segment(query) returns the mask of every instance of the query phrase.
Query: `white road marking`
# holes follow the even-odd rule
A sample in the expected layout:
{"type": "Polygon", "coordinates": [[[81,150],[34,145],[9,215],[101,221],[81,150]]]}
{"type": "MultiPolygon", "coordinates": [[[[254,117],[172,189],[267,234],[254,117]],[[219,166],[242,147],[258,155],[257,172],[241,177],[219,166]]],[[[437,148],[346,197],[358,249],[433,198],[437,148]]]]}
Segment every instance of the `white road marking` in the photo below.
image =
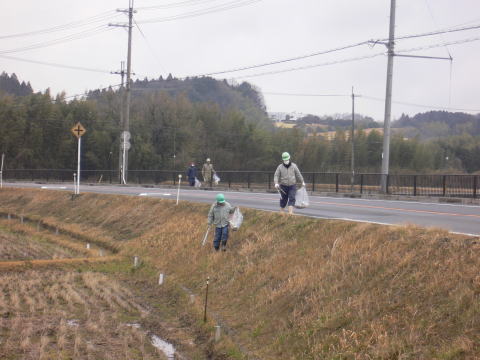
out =
{"type": "Polygon", "coordinates": [[[173,194],[167,193],[141,193],[137,196],[144,196],[157,195],[166,196],[170,196],[173,194]]]}
{"type": "Polygon", "coordinates": [[[67,189],[67,187],[65,186],[42,186],[41,189],[67,189]]]}

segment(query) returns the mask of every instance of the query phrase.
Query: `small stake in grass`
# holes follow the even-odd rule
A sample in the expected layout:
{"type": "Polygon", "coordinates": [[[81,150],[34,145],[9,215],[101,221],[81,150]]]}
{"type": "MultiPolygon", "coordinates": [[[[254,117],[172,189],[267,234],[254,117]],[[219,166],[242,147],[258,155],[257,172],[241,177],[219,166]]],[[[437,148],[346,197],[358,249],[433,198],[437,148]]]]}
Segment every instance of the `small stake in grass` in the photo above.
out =
{"type": "Polygon", "coordinates": [[[139,259],[138,256],[134,256],[134,267],[138,267],[139,263],[139,259]]]}
{"type": "Polygon", "coordinates": [[[41,222],[39,221],[37,224],[37,231],[40,231],[41,226],[41,222]]]}
{"type": "Polygon", "coordinates": [[[190,294],[190,303],[193,304],[195,303],[195,295],[194,294],[190,294]]]}
{"type": "Polygon", "coordinates": [[[8,214],[7,217],[8,220],[11,220],[11,214],[8,214]]]}
{"type": "Polygon", "coordinates": [[[161,272],[159,276],[159,280],[158,284],[161,285],[163,284],[164,280],[164,274],[162,273],[161,272]]]}
{"type": "Polygon", "coordinates": [[[90,243],[87,243],[86,246],[87,249],[90,249],[90,243]]]}
{"type": "Polygon", "coordinates": [[[100,249],[99,252],[99,256],[102,257],[104,256],[104,252],[103,249],[100,249]]]}
{"type": "Polygon", "coordinates": [[[20,217],[20,221],[22,225],[24,222],[24,218],[22,214],[20,217]]]}
{"type": "Polygon", "coordinates": [[[216,325],[215,328],[215,342],[218,342],[220,340],[221,336],[221,327],[220,325],[216,325]]]}
{"type": "Polygon", "coordinates": [[[59,227],[55,228],[55,235],[59,235],[59,229],[58,228],[59,227]]]}
{"type": "Polygon", "coordinates": [[[207,277],[206,284],[205,302],[204,309],[204,322],[208,321],[207,320],[207,313],[208,295],[209,281],[209,277],[207,277]]]}
{"type": "Polygon", "coordinates": [[[178,186],[177,194],[176,205],[178,205],[179,201],[180,190],[182,175],[180,174],[177,176],[179,177],[178,186]]]}

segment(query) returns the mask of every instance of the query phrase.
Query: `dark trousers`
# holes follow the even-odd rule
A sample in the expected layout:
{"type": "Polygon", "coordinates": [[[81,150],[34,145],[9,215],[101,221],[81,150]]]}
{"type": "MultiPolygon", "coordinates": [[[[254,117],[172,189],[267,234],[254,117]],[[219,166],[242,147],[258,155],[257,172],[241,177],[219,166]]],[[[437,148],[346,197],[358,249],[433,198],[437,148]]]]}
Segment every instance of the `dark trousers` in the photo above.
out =
{"type": "Polygon", "coordinates": [[[189,184],[190,186],[194,186],[195,184],[195,178],[189,178],[189,184]]]}
{"type": "Polygon", "coordinates": [[[218,250],[220,246],[220,242],[222,242],[223,246],[227,244],[228,236],[228,224],[227,226],[219,228],[215,228],[214,246],[215,250],[218,250]]]}
{"type": "Polygon", "coordinates": [[[295,200],[296,192],[296,185],[286,186],[288,185],[280,185],[280,191],[281,197],[280,202],[280,206],[282,209],[286,207],[288,203],[288,206],[295,206],[295,204],[296,198],[295,200]]]}

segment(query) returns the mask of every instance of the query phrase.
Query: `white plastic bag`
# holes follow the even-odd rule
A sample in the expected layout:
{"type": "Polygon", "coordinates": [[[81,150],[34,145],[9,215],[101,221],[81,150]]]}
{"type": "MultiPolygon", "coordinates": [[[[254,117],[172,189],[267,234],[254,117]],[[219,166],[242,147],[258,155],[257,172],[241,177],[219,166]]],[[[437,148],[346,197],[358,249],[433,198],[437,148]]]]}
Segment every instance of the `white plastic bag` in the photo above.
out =
{"type": "Polygon", "coordinates": [[[201,187],[202,184],[201,183],[198,179],[199,178],[195,178],[195,182],[194,187],[201,187]]]}
{"type": "Polygon", "coordinates": [[[243,221],[243,215],[238,207],[237,207],[232,215],[229,220],[230,225],[233,231],[235,231],[239,229],[243,221]]]}
{"type": "Polygon", "coordinates": [[[305,208],[309,206],[309,200],[307,192],[305,187],[302,186],[297,192],[296,194],[296,198],[295,207],[300,209],[305,208]]]}
{"type": "Polygon", "coordinates": [[[218,184],[220,181],[220,179],[216,173],[213,175],[213,180],[216,186],[217,184],[218,186],[218,184]]]}

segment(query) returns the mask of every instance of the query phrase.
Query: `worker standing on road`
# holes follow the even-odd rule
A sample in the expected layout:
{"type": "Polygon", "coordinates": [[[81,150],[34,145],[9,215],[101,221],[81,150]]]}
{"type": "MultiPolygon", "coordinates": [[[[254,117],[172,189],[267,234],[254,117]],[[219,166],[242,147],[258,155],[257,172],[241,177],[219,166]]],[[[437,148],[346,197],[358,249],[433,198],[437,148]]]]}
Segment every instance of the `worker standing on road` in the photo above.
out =
{"type": "Polygon", "coordinates": [[[215,225],[215,233],[213,245],[215,250],[218,251],[221,243],[222,251],[226,251],[226,247],[229,233],[229,219],[230,215],[235,211],[235,208],[230,205],[230,203],[226,202],[223,194],[216,194],[216,203],[213,203],[208,214],[208,226],[215,225]]]}
{"type": "Polygon", "coordinates": [[[284,209],[288,204],[288,212],[291,216],[293,213],[293,209],[295,205],[296,187],[297,182],[298,182],[305,186],[304,179],[300,171],[295,163],[291,162],[289,153],[285,151],[282,155],[283,163],[278,166],[275,172],[274,176],[275,188],[279,191],[281,196],[280,203],[280,210],[281,214],[284,214],[284,209]]]}
{"type": "Polygon", "coordinates": [[[190,186],[195,186],[195,180],[197,176],[197,169],[194,164],[193,161],[187,171],[187,176],[189,183],[190,186]]]}
{"type": "Polygon", "coordinates": [[[210,158],[207,158],[202,168],[202,175],[205,183],[209,183],[212,184],[212,177],[215,172],[213,166],[210,161],[210,158]]]}

